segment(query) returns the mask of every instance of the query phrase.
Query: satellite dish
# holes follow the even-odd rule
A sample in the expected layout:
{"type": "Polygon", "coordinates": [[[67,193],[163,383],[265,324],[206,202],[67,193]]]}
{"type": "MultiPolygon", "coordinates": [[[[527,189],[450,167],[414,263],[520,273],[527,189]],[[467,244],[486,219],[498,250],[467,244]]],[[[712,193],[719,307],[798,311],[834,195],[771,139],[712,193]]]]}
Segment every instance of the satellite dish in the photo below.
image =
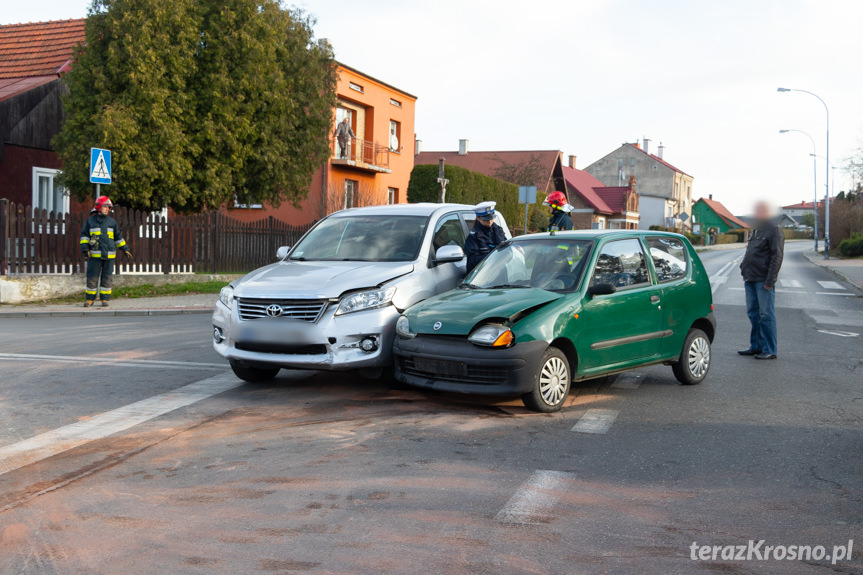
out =
{"type": "Polygon", "coordinates": [[[396,151],[399,149],[399,143],[398,138],[395,134],[391,134],[390,137],[389,146],[390,144],[390,149],[396,151]]]}

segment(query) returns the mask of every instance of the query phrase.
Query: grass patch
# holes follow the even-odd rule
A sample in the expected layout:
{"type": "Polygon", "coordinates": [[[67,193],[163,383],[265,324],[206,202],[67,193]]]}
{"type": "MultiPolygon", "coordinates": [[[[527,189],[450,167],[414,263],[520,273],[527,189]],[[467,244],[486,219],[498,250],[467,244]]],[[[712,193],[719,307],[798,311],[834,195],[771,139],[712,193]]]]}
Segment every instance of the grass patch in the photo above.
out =
{"type": "MultiPolygon", "coordinates": [[[[227,285],[227,281],[212,280],[204,282],[189,282],[161,285],[146,284],[131,286],[115,287],[112,291],[112,300],[123,299],[133,299],[151,297],[160,297],[177,295],[210,294],[218,294],[222,287],[227,285]]],[[[43,300],[40,304],[62,304],[83,302],[84,298],[83,285],[81,293],[77,295],[67,296],[43,300]]]]}

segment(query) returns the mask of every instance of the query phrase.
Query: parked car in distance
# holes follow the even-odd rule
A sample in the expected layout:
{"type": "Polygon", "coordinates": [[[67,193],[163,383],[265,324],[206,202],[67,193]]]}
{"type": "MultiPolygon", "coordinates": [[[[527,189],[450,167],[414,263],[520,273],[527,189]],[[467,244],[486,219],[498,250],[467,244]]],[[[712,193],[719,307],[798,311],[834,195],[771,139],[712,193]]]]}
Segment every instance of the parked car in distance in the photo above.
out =
{"type": "MultiPolygon", "coordinates": [[[[465,274],[464,240],[475,217],[472,206],[453,204],[405,204],[343,210],[320,220],[293,248],[279,248],[277,262],[254,271],[222,289],[212,317],[214,350],[229,360],[235,375],[247,381],[263,381],[274,378],[281,368],[323,370],[363,370],[364,376],[377,376],[392,365],[391,353],[396,321],[405,308],[454,287],[465,274]]],[[[510,237],[504,217],[496,220],[510,237]]]]}
{"type": "Polygon", "coordinates": [[[709,278],[696,252],[684,237],[670,232],[634,231],[581,231],[521,236],[498,247],[454,290],[432,297],[408,309],[398,320],[394,348],[397,380],[417,387],[475,394],[520,395],[528,408],[548,413],[561,409],[569,393],[571,382],[600,377],[656,363],[667,363],[682,384],[699,384],[709,372],[715,325],[709,278]]]}

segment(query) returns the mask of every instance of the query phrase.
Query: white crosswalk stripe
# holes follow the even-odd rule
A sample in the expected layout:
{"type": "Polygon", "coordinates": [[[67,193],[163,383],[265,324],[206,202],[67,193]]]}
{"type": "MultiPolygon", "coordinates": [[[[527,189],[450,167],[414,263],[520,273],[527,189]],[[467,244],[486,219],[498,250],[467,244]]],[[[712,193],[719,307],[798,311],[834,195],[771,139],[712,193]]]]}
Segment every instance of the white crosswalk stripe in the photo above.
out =
{"type": "Polygon", "coordinates": [[[846,288],[837,282],[833,281],[817,281],[823,289],[840,290],[845,290],[846,288]]]}
{"type": "Polygon", "coordinates": [[[573,427],[571,431],[575,432],[593,434],[606,434],[618,416],[619,411],[608,409],[588,409],[585,413],[573,427]]]}
{"type": "Polygon", "coordinates": [[[567,481],[573,481],[576,477],[570,473],[555,471],[537,470],[531,476],[515,493],[495,517],[496,521],[504,523],[524,525],[542,524],[550,522],[553,518],[554,508],[567,481]]]}
{"type": "Polygon", "coordinates": [[[790,288],[802,288],[803,286],[799,280],[787,279],[780,279],[779,281],[783,287],[790,288]]]}

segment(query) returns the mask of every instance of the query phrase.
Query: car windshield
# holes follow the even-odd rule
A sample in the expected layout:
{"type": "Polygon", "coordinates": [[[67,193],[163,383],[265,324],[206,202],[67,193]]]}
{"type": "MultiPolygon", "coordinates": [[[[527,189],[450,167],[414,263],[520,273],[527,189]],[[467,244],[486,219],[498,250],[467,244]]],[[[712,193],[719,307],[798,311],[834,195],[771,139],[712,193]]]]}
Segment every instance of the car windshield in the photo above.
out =
{"type": "Polygon", "coordinates": [[[328,218],[311,230],[292,251],[290,259],[296,261],[361,261],[392,262],[411,261],[416,258],[428,223],[428,218],[423,216],[387,216],[347,215],[328,218]]]}
{"type": "Polygon", "coordinates": [[[541,240],[513,241],[492,252],[465,280],[462,286],[468,289],[515,288],[537,288],[552,291],[574,291],[579,287],[593,242],[584,240],[571,240],[551,238],[541,240]]]}

